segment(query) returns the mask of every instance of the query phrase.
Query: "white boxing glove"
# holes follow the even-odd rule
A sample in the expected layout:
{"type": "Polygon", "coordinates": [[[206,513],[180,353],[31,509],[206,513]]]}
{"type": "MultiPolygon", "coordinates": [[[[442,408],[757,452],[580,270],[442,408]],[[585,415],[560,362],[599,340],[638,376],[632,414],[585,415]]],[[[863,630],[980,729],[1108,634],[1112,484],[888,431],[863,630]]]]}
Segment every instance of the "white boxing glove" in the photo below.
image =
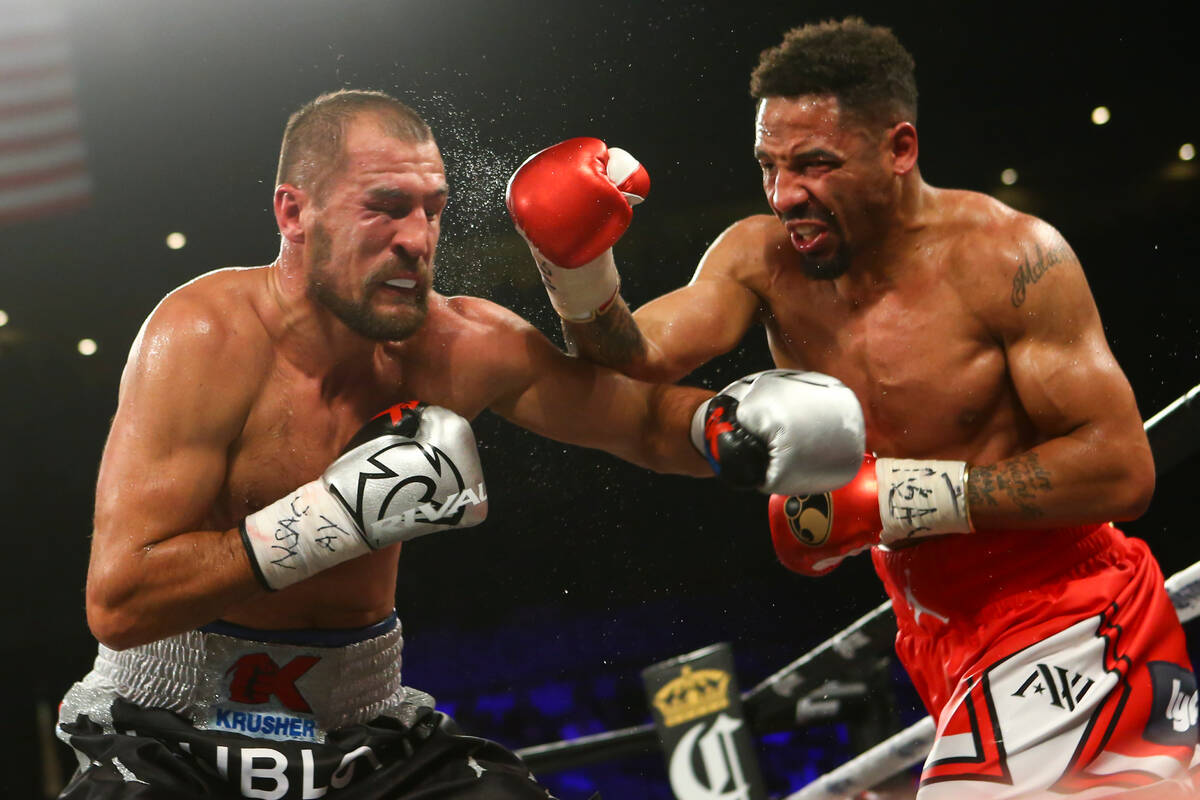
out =
{"type": "Polygon", "coordinates": [[[241,525],[242,540],[259,580],[269,589],[281,589],[329,567],[389,545],[446,528],[472,527],[484,521],[487,513],[487,494],[474,436],[466,419],[446,409],[413,401],[393,406],[364,425],[322,476],[245,518],[241,525]]]}

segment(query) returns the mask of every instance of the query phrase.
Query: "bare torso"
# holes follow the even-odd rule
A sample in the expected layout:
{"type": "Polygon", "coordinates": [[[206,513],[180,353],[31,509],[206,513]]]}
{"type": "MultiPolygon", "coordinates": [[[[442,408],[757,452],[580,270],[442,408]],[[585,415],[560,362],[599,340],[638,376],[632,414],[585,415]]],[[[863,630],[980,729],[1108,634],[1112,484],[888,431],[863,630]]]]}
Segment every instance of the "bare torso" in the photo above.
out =
{"type": "Polygon", "coordinates": [[[980,246],[989,229],[1012,218],[1014,212],[971,192],[939,192],[945,211],[931,223],[909,233],[902,257],[890,265],[898,280],[847,289],[842,283],[806,277],[780,223],[772,217],[755,218],[747,223],[759,227],[764,244],[762,255],[738,265],[739,279],[761,298],[761,316],[775,363],[781,367],[809,369],[837,376],[857,393],[865,411],[868,449],[888,456],[957,458],[974,462],[998,460],[1036,444],[1036,432],[1023,410],[1010,381],[1002,342],[987,321],[988,292],[994,292],[999,264],[996,247],[980,246]]]}
{"type": "MultiPolygon", "coordinates": [[[[230,315],[247,334],[241,345],[259,350],[255,362],[267,367],[250,401],[244,424],[228,451],[228,467],[222,487],[205,523],[218,531],[238,526],[240,519],[320,475],[364,422],[394,403],[412,398],[449,408],[471,420],[491,401],[487,377],[490,349],[494,344],[485,327],[461,313],[479,300],[430,295],[428,320],[420,332],[400,344],[377,344],[371,361],[331,374],[313,374],[287,357],[272,326],[264,269],[213,274],[211,290],[227,295],[230,315]]],[[[355,627],[379,621],[393,610],[399,544],[346,562],[292,586],[229,609],[223,619],[255,628],[355,627]]],[[[259,376],[236,376],[251,383],[259,376]]]]}

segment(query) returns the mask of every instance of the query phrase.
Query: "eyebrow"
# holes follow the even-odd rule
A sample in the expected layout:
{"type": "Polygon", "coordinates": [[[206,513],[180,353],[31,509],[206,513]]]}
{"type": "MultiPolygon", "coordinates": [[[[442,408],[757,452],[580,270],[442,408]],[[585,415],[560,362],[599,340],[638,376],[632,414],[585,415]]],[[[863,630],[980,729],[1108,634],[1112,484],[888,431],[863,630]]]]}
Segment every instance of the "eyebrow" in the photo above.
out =
{"type": "MultiPolygon", "coordinates": [[[[825,160],[842,161],[843,157],[822,148],[812,148],[806,150],[791,154],[786,158],[789,160],[825,160]]],[[[756,159],[762,159],[768,155],[762,148],[755,148],[754,154],[756,159]]]]}
{"type": "MultiPolygon", "coordinates": [[[[378,202],[399,202],[410,201],[414,199],[414,194],[408,191],[389,187],[375,187],[367,190],[366,194],[371,201],[378,202]]],[[[431,193],[435,196],[444,197],[448,195],[449,189],[447,184],[443,183],[431,193]]]]}

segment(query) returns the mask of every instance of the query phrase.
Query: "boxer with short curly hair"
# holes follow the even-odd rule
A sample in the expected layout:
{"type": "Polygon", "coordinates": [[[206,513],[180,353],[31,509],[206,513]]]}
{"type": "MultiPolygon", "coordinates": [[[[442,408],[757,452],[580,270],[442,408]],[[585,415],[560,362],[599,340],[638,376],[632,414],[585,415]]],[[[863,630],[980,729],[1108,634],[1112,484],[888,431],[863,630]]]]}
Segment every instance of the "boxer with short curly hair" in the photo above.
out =
{"type": "Polygon", "coordinates": [[[578,194],[619,209],[625,195],[604,176],[574,169],[572,148],[552,147],[528,160],[510,181],[509,211],[533,250],[568,338],[581,355],[646,379],[676,380],[737,345],[755,323],[763,324],[776,366],[820,370],[850,385],[865,408],[869,451],[854,482],[823,497],[778,496],[770,502],[772,534],[781,561],[807,575],[825,575],[846,557],[868,549],[899,619],[898,654],[939,727],[917,794],[921,800],[1042,796],[1042,791],[1092,797],[1140,787],[1156,799],[1189,792],[1187,770],[1197,740],[1196,687],[1180,626],[1149,548],[1108,523],[1140,516],[1154,491],[1154,464],[1131,388],[1109,347],[1080,262],[1055,228],[981,193],[931,187],[919,174],[914,61],[889,30],[852,18],[798,27],[763,55],[751,82],[757,105],[754,152],[770,212],[734,222],[708,249],[689,284],[630,312],[620,296],[611,252],[586,264],[559,262],[560,240],[600,226],[595,201],[567,221],[560,216],[578,194]],[[559,213],[553,227],[543,224],[551,196],[559,213]]]}
{"type": "Polygon", "coordinates": [[[751,93],[754,98],[826,95],[837,98],[839,110],[865,123],[888,127],[903,121],[916,124],[918,95],[913,58],[888,29],[869,25],[861,18],[851,17],[839,22],[826,22],[795,28],[787,32],[780,44],[763,52],[751,78],[751,93]]]}
{"type": "Polygon", "coordinates": [[[211,271],[168,294],[148,317],[132,347],[99,473],[86,597],[88,623],[100,644],[94,670],[69,691],[61,707],[57,734],[77,751],[80,765],[63,798],[217,797],[299,798],[546,798],[517,757],[496,743],[460,735],[427,695],[400,684],[401,632],[394,608],[399,548],[414,537],[482,523],[489,497],[469,419],[488,409],[539,434],[609,452],[654,470],[724,477],[765,490],[787,485],[833,486],[854,474],[862,444],[862,413],[849,389],[825,377],[778,370],[749,377],[722,393],[642,383],[565,354],[514,313],[476,297],[446,297],[431,289],[442,216],[449,193],[440,151],[426,124],[408,107],[381,93],[344,91],[320,97],[295,115],[287,126],[273,206],[282,246],[273,264],[211,271]]]}

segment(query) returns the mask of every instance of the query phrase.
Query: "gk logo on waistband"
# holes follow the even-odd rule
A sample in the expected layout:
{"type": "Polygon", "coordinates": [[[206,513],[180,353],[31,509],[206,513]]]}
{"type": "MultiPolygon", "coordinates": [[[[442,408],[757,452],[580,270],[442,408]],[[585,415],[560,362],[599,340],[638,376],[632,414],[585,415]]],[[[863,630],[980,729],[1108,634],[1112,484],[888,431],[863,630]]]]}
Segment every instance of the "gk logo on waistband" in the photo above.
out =
{"type": "Polygon", "coordinates": [[[299,712],[312,712],[311,708],[294,683],[321,659],[314,656],[298,656],[280,668],[267,653],[253,653],[242,656],[225,674],[234,673],[230,685],[229,699],[238,703],[252,705],[268,703],[273,695],[288,709],[299,712]]]}

